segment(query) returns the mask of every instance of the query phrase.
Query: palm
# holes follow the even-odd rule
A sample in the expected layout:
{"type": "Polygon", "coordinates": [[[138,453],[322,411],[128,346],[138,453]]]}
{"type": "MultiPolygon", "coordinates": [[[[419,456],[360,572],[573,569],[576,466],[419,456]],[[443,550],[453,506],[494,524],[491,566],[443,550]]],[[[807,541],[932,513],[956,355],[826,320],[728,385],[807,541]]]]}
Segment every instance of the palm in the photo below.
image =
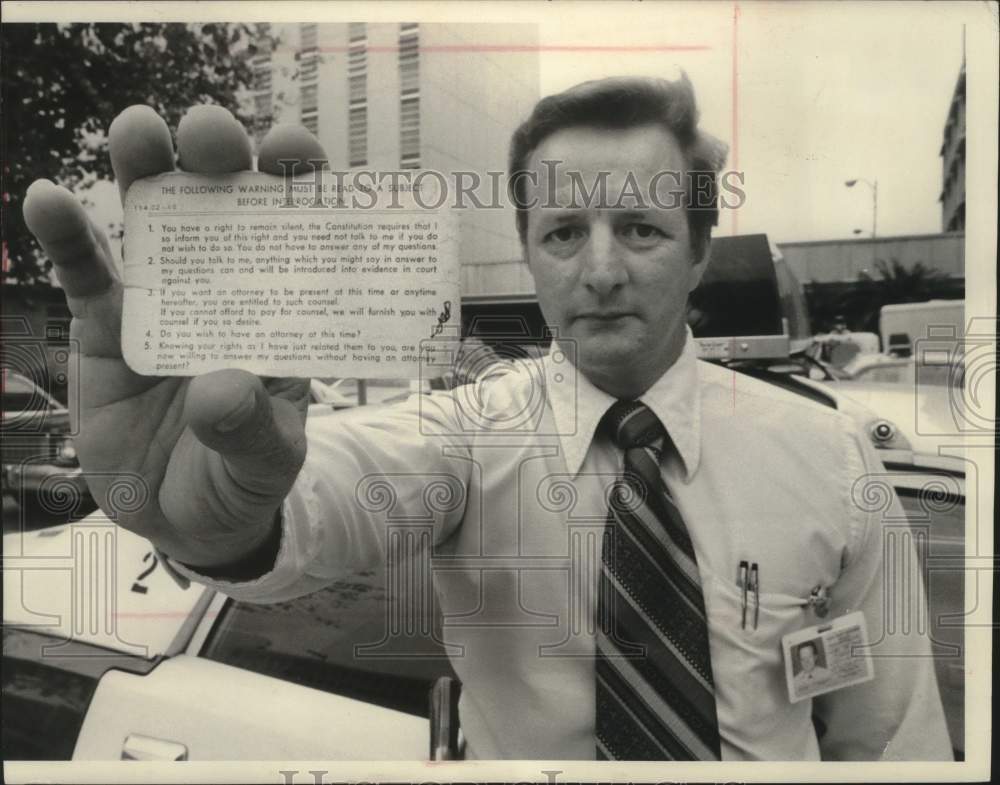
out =
{"type": "MultiPolygon", "coordinates": [[[[266,522],[272,513],[265,501],[280,502],[290,487],[288,483],[262,481],[257,490],[238,485],[220,453],[203,445],[187,425],[183,410],[191,379],[144,377],[133,373],[120,357],[104,357],[89,353],[86,319],[72,326],[80,347],[80,432],[77,439],[78,449],[91,491],[107,513],[120,524],[140,535],[169,541],[158,543],[180,557],[187,536],[238,536],[242,530],[266,522]]],[[[300,411],[304,425],[309,383],[303,380],[271,379],[265,385],[272,397],[289,401],[300,411]]]]}
{"type": "MultiPolygon", "coordinates": [[[[192,378],[140,376],[128,367],[121,356],[122,290],[107,241],[68,193],[42,180],[32,186],[24,207],[26,220],[54,264],[73,314],[71,335],[79,353],[79,374],[71,374],[71,395],[79,406],[78,453],[87,481],[98,503],[117,523],[148,538],[175,558],[197,565],[223,564],[248,552],[270,525],[278,506],[293,484],[305,455],[304,425],[308,399],[307,379],[259,379],[239,370],[222,370],[192,378]],[[226,429],[222,423],[235,411],[243,412],[226,429]]],[[[250,152],[245,133],[227,113],[217,107],[207,111],[192,111],[177,130],[180,159],[189,171],[227,172],[250,168],[250,152]]],[[[123,194],[133,180],[172,169],[173,151],[167,126],[146,107],[125,111],[109,130],[112,158],[123,194]]],[[[266,138],[258,154],[262,169],[276,159],[316,160],[324,156],[313,138],[285,129],[266,138]]]]}

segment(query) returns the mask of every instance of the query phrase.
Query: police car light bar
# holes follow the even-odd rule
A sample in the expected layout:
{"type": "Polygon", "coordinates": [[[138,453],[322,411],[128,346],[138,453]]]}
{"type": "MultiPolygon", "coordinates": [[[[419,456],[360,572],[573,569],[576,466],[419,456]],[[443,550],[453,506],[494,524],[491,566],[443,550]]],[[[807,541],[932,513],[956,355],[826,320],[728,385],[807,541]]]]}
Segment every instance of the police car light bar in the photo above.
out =
{"type": "Polygon", "coordinates": [[[790,340],[788,335],[759,335],[722,338],[695,337],[698,357],[705,360],[713,360],[776,359],[787,358],[790,353],[790,340]]]}

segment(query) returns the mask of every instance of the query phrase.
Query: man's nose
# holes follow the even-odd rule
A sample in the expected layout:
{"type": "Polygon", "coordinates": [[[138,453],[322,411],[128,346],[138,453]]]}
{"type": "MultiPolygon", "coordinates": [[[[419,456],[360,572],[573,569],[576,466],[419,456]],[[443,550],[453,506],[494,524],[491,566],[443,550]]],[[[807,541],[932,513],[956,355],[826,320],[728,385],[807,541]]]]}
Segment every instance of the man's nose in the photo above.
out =
{"type": "Polygon", "coordinates": [[[602,298],[606,297],[627,281],[627,275],[622,248],[614,232],[610,227],[599,226],[592,228],[588,241],[582,251],[584,256],[581,277],[586,287],[602,298]]]}

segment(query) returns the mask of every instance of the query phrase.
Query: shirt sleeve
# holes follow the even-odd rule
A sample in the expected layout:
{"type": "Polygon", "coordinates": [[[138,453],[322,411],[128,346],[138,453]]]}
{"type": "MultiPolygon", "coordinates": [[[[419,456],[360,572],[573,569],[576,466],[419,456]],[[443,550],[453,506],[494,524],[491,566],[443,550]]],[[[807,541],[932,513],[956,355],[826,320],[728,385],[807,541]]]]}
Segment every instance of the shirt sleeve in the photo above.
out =
{"type": "Polygon", "coordinates": [[[826,729],[819,741],[823,760],[953,760],[953,755],[937,683],[930,641],[927,604],[920,563],[906,515],[893,488],[892,480],[869,441],[854,429],[844,432],[848,491],[847,496],[853,535],[840,577],[832,591],[830,619],[860,609],[866,620],[875,680],[822,695],[814,700],[814,712],[826,729]]]}
{"type": "Polygon", "coordinates": [[[282,506],[282,533],[274,567],[256,579],[241,582],[210,578],[174,561],[170,567],[184,578],[204,584],[237,600],[260,603],[280,602],[311,593],[340,578],[385,562],[388,535],[394,526],[427,535],[435,544],[448,538],[462,520],[470,469],[469,450],[455,421],[454,398],[450,393],[416,394],[395,406],[369,406],[307,418],[307,454],[304,465],[282,506]]]}

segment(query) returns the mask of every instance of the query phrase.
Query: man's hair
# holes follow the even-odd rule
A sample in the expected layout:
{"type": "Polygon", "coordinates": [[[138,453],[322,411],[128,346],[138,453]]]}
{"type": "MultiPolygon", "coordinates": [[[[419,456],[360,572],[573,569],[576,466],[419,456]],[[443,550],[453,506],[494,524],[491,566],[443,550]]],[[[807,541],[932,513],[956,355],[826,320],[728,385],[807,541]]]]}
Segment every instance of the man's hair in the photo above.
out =
{"type": "Polygon", "coordinates": [[[725,160],[727,145],[697,128],[698,115],[692,83],[684,72],[677,81],[639,77],[620,77],[584,82],[561,93],[546,97],[537,103],[531,115],[513,134],[508,158],[518,233],[523,244],[526,240],[528,214],[525,178],[516,175],[525,170],[531,155],[547,137],[560,130],[575,127],[592,127],[604,129],[624,129],[651,124],[661,125],[677,139],[685,161],[688,228],[696,258],[700,258],[710,238],[712,227],[718,223],[718,198],[717,175],[725,160]]]}
{"type": "Polygon", "coordinates": [[[818,653],[818,647],[814,641],[806,641],[798,646],[797,651],[801,657],[802,650],[810,647],[815,657],[818,653]]]}

